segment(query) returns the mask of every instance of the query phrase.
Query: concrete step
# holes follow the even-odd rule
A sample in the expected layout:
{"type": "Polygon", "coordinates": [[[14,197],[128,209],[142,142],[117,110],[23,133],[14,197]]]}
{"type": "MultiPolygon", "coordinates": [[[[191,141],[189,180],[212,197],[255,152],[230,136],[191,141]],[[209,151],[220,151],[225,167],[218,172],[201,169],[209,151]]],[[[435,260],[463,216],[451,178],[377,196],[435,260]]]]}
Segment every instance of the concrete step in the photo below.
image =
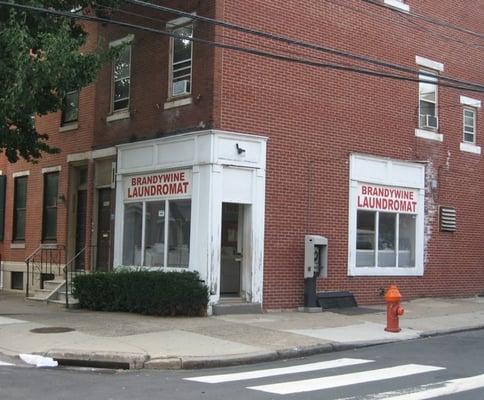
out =
{"type": "Polygon", "coordinates": [[[214,315],[242,314],[262,314],[262,308],[260,303],[246,303],[238,302],[240,303],[231,302],[225,303],[227,302],[223,302],[212,306],[212,311],[214,315]]]}
{"type": "Polygon", "coordinates": [[[44,281],[44,289],[48,289],[48,290],[52,291],[58,288],[61,284],[65,283],[65,281],[60,279],[54,279],[56,280],[52,280],[44,281]]]}
{"type": "Polygon", "coordinates": [[[30,297],[34,297],[44,299],[48,297],[52,292],[52,290],[46,289],[41,289],[35,288],[33,291],[33,296],[30,297]]]}
{"type": "MultiPolygon", "coordinates": [[[[70,297],[69,298],[69,309],[79,309],[80,307],[79,302],[77,299],[70,297]]],[[[49,303],[59,304],[60,305],[64,305],[64,307],[66,303],[65,298],[62,300],[57,299],[55,300],[49,300],[49,303]]]]}

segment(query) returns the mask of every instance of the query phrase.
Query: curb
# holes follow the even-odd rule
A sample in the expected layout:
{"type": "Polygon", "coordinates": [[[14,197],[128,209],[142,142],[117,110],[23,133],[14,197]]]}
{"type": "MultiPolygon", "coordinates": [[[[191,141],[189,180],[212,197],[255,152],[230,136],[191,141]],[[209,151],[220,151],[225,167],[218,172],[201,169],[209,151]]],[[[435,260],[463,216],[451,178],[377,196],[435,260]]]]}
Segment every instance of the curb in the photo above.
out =
{"type": "Polygon", "coordinates": [[[145,353],[103,352],[94,352],[90,353],[58,350],[52,350],[42,354],[56,360],[61,365],[107,368],[130,369],[176,370],[181,369],[200,369],[226,367],[259,363],[310,356],[320,354],[351,350],[403,341],[415,340],[438,336],[484,329],[484,324],[479,325],[420,332],[417,337],[405,339],[389,339],[348,343],[329,342],[329,343],[270,351],[214,357],[193,356],[156,358],[152,359],[145,353]]]}

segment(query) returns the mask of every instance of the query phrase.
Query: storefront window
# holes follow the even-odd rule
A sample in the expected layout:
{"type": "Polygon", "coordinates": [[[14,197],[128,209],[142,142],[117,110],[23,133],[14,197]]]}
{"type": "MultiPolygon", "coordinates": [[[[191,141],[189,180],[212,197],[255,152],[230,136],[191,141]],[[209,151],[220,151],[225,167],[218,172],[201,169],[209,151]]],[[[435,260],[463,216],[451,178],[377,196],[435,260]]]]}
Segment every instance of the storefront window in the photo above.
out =
{"type": "Polygon", "coordinates": [[[160,267],[164,265],[165,229],[165,201],[146,202],[146,214],[145,237],[145,252],[144,265],[152,267],[160,267]]]}
{"type": "Polygon", "coordinates": [[[398,253],[398,267],[415,267],[415,251],[416,215],[358,210],[357,213],[357,233],[356,256],[356,267],[397,267],[397,251],[398,253]],[[378,253],[377,258],[375,252],[375,243],[378,242],[378,253]],[[374,226],[378,226],[377,232],[374,226]]]}
{"type": "Polygon", "coordinates": [[[123,251],[123,265],[141,265],[142,220],[143,210],[143,204],[139,202],[140,203],[129,203],[125,204],[124,222],[123,251]]]}
{"type": "Polygon", "coordinates": [[[143,203],[125,203],[123,265],[134,265],[160,268],[165,266],[177,268],[189,266],[189,248],[191,213],[191,199],[174,200],[144,201],[145,209],[143,213],[143,203]],[[144,219],[144,237],[142,239],[143,221],[144,219]]]}
{"type": "Polygon", "coordinates": [[[169,231],[168,267],[182,267],[188,265],[189,257],[190,222],[191,206],[191,200],[176,200],[169,203],[170,210],[169,231]]]}

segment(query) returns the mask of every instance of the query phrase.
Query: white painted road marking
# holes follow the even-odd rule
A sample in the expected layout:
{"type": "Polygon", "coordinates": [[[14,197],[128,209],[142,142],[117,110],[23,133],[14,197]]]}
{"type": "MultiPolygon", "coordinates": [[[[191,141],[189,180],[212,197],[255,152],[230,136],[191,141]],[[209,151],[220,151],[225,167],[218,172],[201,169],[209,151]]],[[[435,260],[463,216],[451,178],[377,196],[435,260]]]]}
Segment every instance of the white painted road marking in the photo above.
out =
{"type": "Polygon", "coordinates": [[[319,378],[257,386],[248,387],[248,389],[283,395],[297,393],[315,391],[364,383],[390,379],[440,370],[445,369],[441,367],[412,364],[408,364],[400,366],[380,369],[319,378]]]}
{"type": "Polygon", "coordinates": [[[471,377],[457,379],[435,383],[405,390],[406,394],[396,395],[394,393],[388,396],[384,394],[377,395],[372,399],[387,400],[424,400],[433,398],[443,396],[474,390],[484,387],[484,374],[471,377]]]}
{"type": "Polygon", "coordinates": [[[14,364],[4,362],[0,361],[0,366],[14,366],[14,364]]]}
{"type": "Polygon", "coordinates": [[[184,378],[187,380],[205,383],[218,383],[229,382],[253,379],[306,372],[356,365],[374,362],[373,360],[369,360],[348,358],[344,358],[335,360],[300,365],[288,367],[269,369],[259,370],[237,373],[233,373],[217,375],[188,378],[184,378]]]}

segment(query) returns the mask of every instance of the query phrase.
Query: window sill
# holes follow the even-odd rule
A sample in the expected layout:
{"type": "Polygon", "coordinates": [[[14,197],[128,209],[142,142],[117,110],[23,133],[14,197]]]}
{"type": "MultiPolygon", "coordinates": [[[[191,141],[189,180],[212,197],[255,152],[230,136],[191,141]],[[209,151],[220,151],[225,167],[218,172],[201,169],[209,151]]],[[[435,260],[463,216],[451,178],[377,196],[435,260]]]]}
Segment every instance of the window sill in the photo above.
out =
{"type": "Polygon", "coordinates": [[[481,147],[474,144],[468,143],[462,142],[464,143],[460,143],[460,150],[464,152],[467,152],[479,155],[481,154],[481,147]]]}
{"type": "Polygon", "coordinates": [[[439,141],[439,142],[443,142],[443,134],[442,134],[435,132],[422,129],[415,129],[415,136],[418,137],[430,140],[439,141]]]}
{"type": "Polygon", "coordinates": [[[124,119],[128,119],[130,118],[130,114],[129,110],[122,110],[124,111],[119,111],[115,112],[112,114],[107,116],[106,118],[106,122],[111,122],[124,119]]]}
{"type": "Polygon", "coordinates": [[[385,4],[391,7],[407,13],[411,10],[410,9],[409,5],[406,4],[401,1],[397,0],[384,0],[384,4],[385,4]]]}
{"type": "Polygon", "coordinates": [[[185,98],[178,99],[174,98],[170,98],[169,101],[165,102],[164,105],[164,110],[166,110],[174,108],[183,106],[190,105],[194,102],[192,97],[187,97],[185,98]]]}
{"type": "Polygon", "coordinates": [[[59,132],[65,132],[73,130],[78,129],[79,125],[78,126],[78,122],[72,122],[74,123],[70,123],[63,125],[62,124],[59,128],[59,132]]]}
{"type": "Polygon", "coordinates": [[[19,242],[13,242],[10,244],[10,248],[13,249],[25,249],[26,247],[25,243],[19,242]]]}

